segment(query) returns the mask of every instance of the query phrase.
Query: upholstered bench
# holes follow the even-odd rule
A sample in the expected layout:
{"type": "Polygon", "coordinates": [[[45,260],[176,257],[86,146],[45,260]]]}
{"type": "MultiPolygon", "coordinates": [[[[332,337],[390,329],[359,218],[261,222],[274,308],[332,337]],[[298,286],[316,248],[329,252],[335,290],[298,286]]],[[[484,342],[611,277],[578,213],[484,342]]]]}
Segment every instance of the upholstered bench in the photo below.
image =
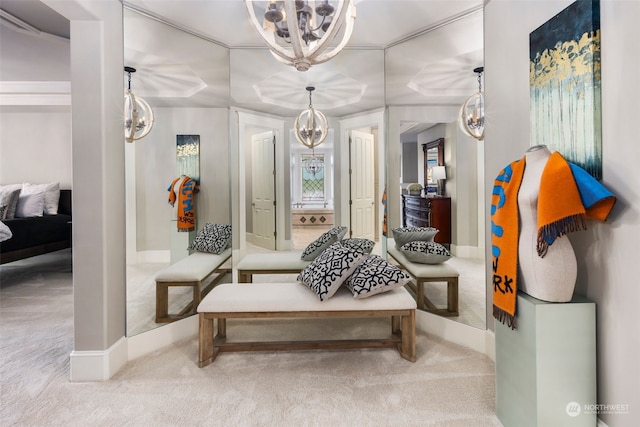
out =
{"type": "Polygon", "coordinates": [[[420,264],[409,261],[400,250],[395,247],[395,243],[393,239],[387,239],[387,254],[393,258],[406,272],[414,278],[415,283],[409,283],[408,285],[416,295],[416,299],[418,308],[439,315],[447,317],[459,316],[458,305],[458,286],[459,272],[453,267],[446,263],[438,264],[420,264]],[[424,283],[429,282],[447,282],[447,308],[438,308],[429,300],[424,291],[424,283]]]}
{"type": "Polygon", "coordinates": [[[299,273],[311,262],[301,260],[302,251],[276,251],[265,253],[256,253],[245,255],[239,262],[237,266],[238,272],[238,281],[241,283],[251,283],[253,279],[253,274],[288,274],[299,273]]]}
{"type": "Polygon", "coordinates": [[[172,322],[186,317],[194,313],[202,298],[231,271],[230,267],[223,268],[223,264],[231,257],[232,249],[228,248],[219,254],[196,252],[180,260],[157,273],[155,277],[156,285],[156,323],[163,323],[172,322]],[[193,300],[177,314],[168,314],[169,298],[169,288],[173,286],[189,286],[193,288],[193,300]],[[219,274],[203,288],[203,282],[214,273],[219,274]]]}
{"type": "Polygon", "coordinates": [[[396,348],[402,357],[413,362],[416,358],[415,325],[415,314],[416,302],[406,289],[400,288],[363,299],[355,299],[347,289],[341,287],[336,294],[326,301],[320,301],[317,295],[301,283],[261,283],[260,286],[245,284],[225,283],[216,287],[202,300],[197,309],[199,316],[199,366],[203,367],[213,362],[220,352],[247,351],[278,351],[329,349],[383,348],[396,348]],[[226,321],[230,318],[341,318],[391,317],[391,334],[387,338],[377,339],[257,342],[226,342],[226,321]],[[214,338],[214,319],[217,319],[217,333],[214,338]]]}

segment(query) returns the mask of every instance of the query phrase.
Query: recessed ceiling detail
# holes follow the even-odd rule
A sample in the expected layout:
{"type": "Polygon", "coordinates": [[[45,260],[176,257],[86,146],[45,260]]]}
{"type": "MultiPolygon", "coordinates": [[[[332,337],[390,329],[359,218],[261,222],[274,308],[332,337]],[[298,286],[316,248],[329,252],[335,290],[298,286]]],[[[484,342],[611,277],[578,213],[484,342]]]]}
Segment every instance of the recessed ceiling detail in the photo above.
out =
{"type": "Polygon", "coordinates": [[[474,78],[473,68],[483,65],[483,49],[469,52],[443,60],[426,64],[407,84],[407,87],[420,94],[429,97],[437,96],[456,97],[467,97],[477,91],[477,82],[474,78]]]}
{"type": "Polygon", "coordinates": [[[313,106],[319,110],[328,110],[352,104],[358,103],[366,91],[367,85],[361,82],[340,73],[330,73],[314,74],[312,69],[304,73],[293,73],[286,71],[275,74],[253,85],[253,89],[262,102],[296,110],[309,105],[308,94],[305,90],[306,86],[314,85],[316,89],[313,93],[313,106]],[[309,76],[314,80],[310,81],[309,76]]]}
{"type": "Polygon", "coordinates": [[[124,57],[133,58],[141,58],[133,65],[137,70],[136,77],[132,88],[134,92],[144,97],[177,98],[189,98],[208,87],[207,84],[187,65],[176,63],[169,58],[160,57],[147,53],[126,51],[124,57]]]}

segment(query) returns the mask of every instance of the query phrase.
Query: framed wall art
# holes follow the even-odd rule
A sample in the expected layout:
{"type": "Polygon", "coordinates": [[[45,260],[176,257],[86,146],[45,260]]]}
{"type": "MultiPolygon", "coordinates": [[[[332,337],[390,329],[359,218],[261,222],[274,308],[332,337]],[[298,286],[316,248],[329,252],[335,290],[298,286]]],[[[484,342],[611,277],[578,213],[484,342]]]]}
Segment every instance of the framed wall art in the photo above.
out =
{"type": "Polygon", "coordinates": [[[190,177],[200,184],[200,172],[199,155],[200,135],[177,135],[176,151],[177,167],[177,175],[185,175],[190,177]]]}
{"type": "Polygon", "coordinates": [[[531,145],[547,145],[551,151],[559,151],[567,160],[580,166],[597,179],[602,177],[601,85],[600,30],[600,6],[597,0],[577,0],[538,28],[530,33],[530,99],[531,145]]]}

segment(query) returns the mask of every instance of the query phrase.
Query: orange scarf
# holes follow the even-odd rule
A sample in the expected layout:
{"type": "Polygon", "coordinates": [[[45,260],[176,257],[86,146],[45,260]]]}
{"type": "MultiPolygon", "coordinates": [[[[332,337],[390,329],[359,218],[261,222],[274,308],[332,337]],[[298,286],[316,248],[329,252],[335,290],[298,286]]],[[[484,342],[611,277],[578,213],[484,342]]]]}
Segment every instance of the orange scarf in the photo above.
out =
{"type": "MultiPolygon", "coordinates": [[[[544,257],[550,245],[558,238],[569,232],[586,229],[586,219],[596,219],[604,221],[612,209],[616,199],[609,191],[583,169],[565,160],[558,152],[554,152],[547,161],[541,179],[537,207],[538,225],[537,250],[539,256],[544,257]]],[[[525,158],[512,163],[502,170],[495,180],[492,195],[491,218],[491,233],[493,266],[493,316],[501,322],[515,328],[518,258],[519,219],[517,198],[526,165],[525,158]]]]}
{"type": "Polygon", "coordinates": [[[199,191],[199,187],[195,180],[187,176],[182,176],[173,180],[168,189],[169,193],[169,202],[173,207],[177,198],[178,202],[177,213],[177,228],[179,232],[186,232],[193,231],[195,228],[196,217],[195,216],[195,201],[194,194],[199,191]],[[177,195],[175,191],[175,184],[181,180],[178,193],[177,195]]]}

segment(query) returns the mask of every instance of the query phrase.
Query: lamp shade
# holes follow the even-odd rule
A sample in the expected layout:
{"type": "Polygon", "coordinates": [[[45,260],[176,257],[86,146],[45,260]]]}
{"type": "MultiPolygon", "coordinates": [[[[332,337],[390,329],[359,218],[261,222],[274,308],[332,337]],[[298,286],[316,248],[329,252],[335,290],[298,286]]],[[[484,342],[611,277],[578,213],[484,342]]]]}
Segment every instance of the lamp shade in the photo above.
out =
{"type": "Polygon", "coordinates": [[[432,176],[433,180],[439,180],[446,179],[446,170],[445,166],[436,166],[432,167],[432,176]]]}

